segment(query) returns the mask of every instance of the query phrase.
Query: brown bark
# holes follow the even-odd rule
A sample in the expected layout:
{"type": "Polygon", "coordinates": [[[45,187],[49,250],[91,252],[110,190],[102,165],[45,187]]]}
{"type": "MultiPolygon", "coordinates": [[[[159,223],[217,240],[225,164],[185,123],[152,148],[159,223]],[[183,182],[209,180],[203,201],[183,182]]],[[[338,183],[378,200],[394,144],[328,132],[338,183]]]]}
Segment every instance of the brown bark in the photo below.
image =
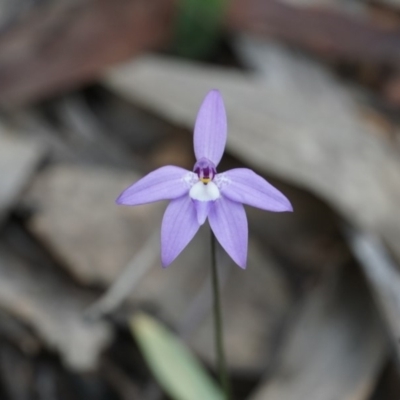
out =
{"type": "MultiPolygon", "coordinates": [[[[0,35],[0,107],[10,107],[38,100],[66,90],[71,90],[96,79],[106,69],[143,51],[162,48],[171,43],[173,31],[176,0],[73,0],[59,3],[45,9],[40,8],[11,30],[0,35]]],[[[400,27],[360,17],[351,16],[339,11],[308,7],[297,7],[282,1],[274,0],[230,0],[224,25],[230,30],[252,32],[263,37],[272,37],[314,52],[325,57],[381,65],[400,67],[400,27]]]]}
{"type": "Polygon", "coordinates": [[[142,51],[161,47],[170,41],[174,7],[174,0],[86,0],[65,3],[43,10],[39,10],[17,26],[0,37],[0,106],[9,107],[45,97],[65,89],[72,89],[85,82],[95,79],[108,67],[137,54],[142,51]]]}
{"type": "Polygon", "coordinates": [[[283,1],[273,0],[233,0],[228,14],[228,25],[236,30],[249,31],[264,37],[274,37],[286,42],[329,57],[335,57],[352,61],[366,61],[374,63],[385,64],[400,66],[400,27],[388,26],[366,18],[351,16],[338,11],[312,7],[296,7],[283,1]]]}

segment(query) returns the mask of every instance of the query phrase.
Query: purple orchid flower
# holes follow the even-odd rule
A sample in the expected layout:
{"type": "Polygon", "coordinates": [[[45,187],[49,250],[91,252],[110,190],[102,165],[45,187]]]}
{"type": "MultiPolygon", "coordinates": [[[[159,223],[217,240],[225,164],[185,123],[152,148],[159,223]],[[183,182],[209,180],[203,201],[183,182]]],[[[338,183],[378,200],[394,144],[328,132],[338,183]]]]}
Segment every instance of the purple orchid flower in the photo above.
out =
{"type": "Polygon", "coordinates": [[[117,200],[117,204],[133,206],[163,200],[171,200],[164,214],[161,231],[161,256],[163,268],[171,264],[189,243],[207,218],[212,230],[220,244],[235,262],[242,268],[246,267],[248,240],[248,229],[247,220],[243,204],[274,212],[292,211],[291,203],[284,195],[265,180],[250,169],[240,168],[218,173],[216,169],[223,155],[227,137],[227,122],[224,104],[219,91],[213,90],[206,95],[197,116],[194,132],[194,150],[197,161],[192,172],[176,166],[164,166],[150,173],[123,191],[117,200]]]}

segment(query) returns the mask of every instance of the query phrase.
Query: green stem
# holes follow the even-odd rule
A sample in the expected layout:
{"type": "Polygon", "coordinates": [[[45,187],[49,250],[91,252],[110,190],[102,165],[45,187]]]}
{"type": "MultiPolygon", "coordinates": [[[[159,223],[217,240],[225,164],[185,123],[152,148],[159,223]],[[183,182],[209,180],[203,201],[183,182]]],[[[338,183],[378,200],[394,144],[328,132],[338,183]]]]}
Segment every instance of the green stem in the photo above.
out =
{"type": "Polygon", "coordinates": [[[220,382],[225,395],[225,400],[231,400],[231,391],[224,351],[223,340],[223,336],[222,317],[219,284],[217,266],[216,243],[215,235],[211,231],[211,246],[212,260],[211,264],[212,274],[212,281],[214,318],[214,322],[215,344],[217,356],[218,368],[220,382]]]}

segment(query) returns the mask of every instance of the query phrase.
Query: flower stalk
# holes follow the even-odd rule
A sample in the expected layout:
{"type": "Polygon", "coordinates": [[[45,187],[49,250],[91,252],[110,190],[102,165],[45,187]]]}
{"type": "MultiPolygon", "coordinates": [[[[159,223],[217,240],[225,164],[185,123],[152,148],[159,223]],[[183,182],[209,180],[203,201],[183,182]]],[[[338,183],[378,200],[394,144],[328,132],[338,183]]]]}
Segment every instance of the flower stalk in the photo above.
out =
{"type": "Polygon", "coordinates": [[[211,90],[206,96],[201,105],[195,122],[193,140],[196,162],[192,171],[176,166],[164,166],[148,174],[124,190],[116,200],[117,204],[132,206],[150,203],[161,200],[171,200],[164,214],[161,229],[161,263],[163,267],[169,266],[191,241],[201,226],[208,220],[211,229],[212,271],[212,283],[214,303],[215,340],[219,374],[221,385],[225,394],[225,400],[232,400],[223,345],[223,333],[216,253],[216,240],[240,268],[246,269],[248,245],[248,224],[244,204],[272,212],[293,212],[292,204],[283,194],[255,172],[246,168],[238,168],[218,173],[217,169],[223,155],[227,139],[227,118],[223,100],[219,90],[211,90]]]}
{"type": "Polygon", "coordinates": [[[225,355],[223,340],[223,334],[222,311],[220,295],[219,281],[217,265],[216,238],[211,230],[211,275],[212,285],[213,301],[214,323],[215,346],[217,359],[218,372],[220,383],[225,395],[225,400],[231,400],[231,390],[225,355]]]}

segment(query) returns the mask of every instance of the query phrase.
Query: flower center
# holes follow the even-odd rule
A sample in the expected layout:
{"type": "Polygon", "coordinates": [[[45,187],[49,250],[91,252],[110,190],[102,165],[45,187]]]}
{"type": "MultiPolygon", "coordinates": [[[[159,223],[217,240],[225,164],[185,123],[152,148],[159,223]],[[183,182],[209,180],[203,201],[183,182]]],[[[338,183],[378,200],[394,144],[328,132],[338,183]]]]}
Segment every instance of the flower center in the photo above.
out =
{"type": "Polygon", "coordinates": [[[201,202],[205,202],[214,201],[220,197],[220,192],[217,186],[213,181],[213,180],[216,175],[216,168],[214,164],[209,160],[205,158],[201,158],[201,159],[197,161],[194,167],[194,173],[198,175],[199,181],[192,186],[190,190],[189,195],[193,200],[201,202]]]}
{"type": "Polygon", "coordinates": [[[216,168],[214,164],[209,160],[205,158],[201,158],[201,159],[197,161],[194,167],[194,172],[198,175],[199,179],[202,183],[206,185],[213,180],[213,179],[216,174],[216,168]]]}

